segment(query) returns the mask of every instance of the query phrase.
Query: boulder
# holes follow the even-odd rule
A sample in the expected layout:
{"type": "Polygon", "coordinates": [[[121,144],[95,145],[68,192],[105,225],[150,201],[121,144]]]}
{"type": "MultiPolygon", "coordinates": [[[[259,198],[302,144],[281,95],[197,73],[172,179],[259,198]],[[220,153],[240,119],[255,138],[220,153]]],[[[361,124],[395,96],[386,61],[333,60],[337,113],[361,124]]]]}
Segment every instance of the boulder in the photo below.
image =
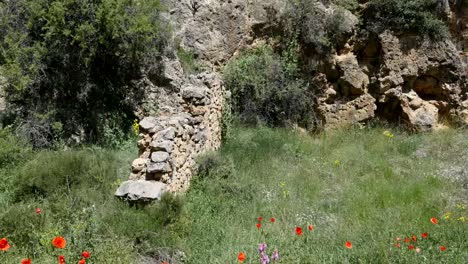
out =
{"type": "Polygon", "coordinates": [[[168,161],[170,157],[168,153],[166,152],[160,151],[156,151],[151,154],[151,160],[152,162],[161,163],[168,161]]]}
{"type": "Polygon", "coordinates": [[[134,181],[130,180],[131,181],[126,181],[122,183],[116,191],[115,196],[119,197],[125,200],[134,202],[137,201],[147,202],[161,199],[161,195],[165,192],[166,188],[166,184],[161,182],[142,180],[138,180],[134,181]]]}

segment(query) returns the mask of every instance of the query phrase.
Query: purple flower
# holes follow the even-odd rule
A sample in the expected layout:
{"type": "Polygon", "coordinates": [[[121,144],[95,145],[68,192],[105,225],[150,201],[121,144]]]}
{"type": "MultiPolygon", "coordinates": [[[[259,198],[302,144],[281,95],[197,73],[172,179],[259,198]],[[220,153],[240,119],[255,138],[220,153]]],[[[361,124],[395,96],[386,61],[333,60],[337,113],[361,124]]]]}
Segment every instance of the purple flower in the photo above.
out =
{"type": "Polygon", "coordinates": [[[263,243],[259,245],[258,250],[260,254],[264,253],[267,248],[267,244],[265,243],[263,243]]]}
{"type": "Polygon", "coordinates": [[[275,261],[279,260],[279,253],[277,249],[275,249],[275,251],[273,253],[271,258],[273,258],[271,259],[275,261]]]}
{"type": "Polygon", "coordinates": [[[270,259],[269,259],[268,255],[264,254],[266,253],[261,253],[261,264],[268,264],[270,263],[270,259]]]}

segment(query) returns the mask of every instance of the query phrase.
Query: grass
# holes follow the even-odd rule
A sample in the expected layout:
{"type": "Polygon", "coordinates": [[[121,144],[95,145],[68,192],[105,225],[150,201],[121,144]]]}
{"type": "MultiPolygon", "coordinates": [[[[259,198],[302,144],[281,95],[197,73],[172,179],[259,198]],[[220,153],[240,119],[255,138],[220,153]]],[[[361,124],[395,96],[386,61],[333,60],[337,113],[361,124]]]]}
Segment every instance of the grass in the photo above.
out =
{"type": "MultiPolygon", "coordinates": [[[[135,263],[138,255],[149,255],[165,248],[178,249],[186,253],[186,263],[236,263],[238,252],[244,252],[247,257],[244,263],[260,263],[257,248],[260,243],[267,242],[269,255],[277,247],[281,263],[461,263],[468,259],[468,221],[461,221],[460,216],[468,217],[468,194],[462,184],[468,180],[468,134],[462,130],[450,130],[427,134],[408,134],[398,131],[384,134],[384,128],[349,129],[313,135],[282,129],[236,127],[228,141],[219,152],[200,158],[201,174],[195,177],[188,193],[177,197],[167,195],[161,203],[138,209],[130,207],[114,198],[113,193],[119,181],[126,180],[131,160],[137,155],[133,142],[116,149],[104,149],[93,147],[69,150],[34,152],[21,147],[9,137],[0,136],[0,144],[11,151],[0,151],[0,177],[0,206],[5,209],[0,213],[0,237],[7,237],[12,247],[8,252],[0,252],[0,263],[19,263],[22,257],[31,257],[35,263],[56,263],[58,254],[64,254],[71,263],[76,262],[82,250],[89,250],[92,256],[87,263],[135,263]],[[417,241],[411,243],[422,250],[418,253],[408,250],[408,244],[401,242],[401,250],[395,247],[397,237],[405,238],[417,235],[417,241]],[[65,250],[53,249],[50,242],[55,235],[64,236],[68,242],[65,250]],[[301,237],[295,234],[295,227],[302,227],[304,233],[301,237]],[[260,230],[256,228],[257,217],[264,217],[260,230]],[[345,249],[345,241],[353,242],[353,249],[345,249]],[[436,226],[429,221],[434,216],[440,221],[436,226]],[[44,211],[38,216],[34,211],[37,206],[44,211]],[[420,238],[423,231],[428,233],[428,239],[420,238]],[[445,219],[445,212],[451,212],[450,219],[445,219]],[[308,224],[314,226],[313,232],[307,229],[308,224]],[[443,252],[438,248],[443,245],[448,249],[443,252]],[[275,217],[275,223],[269,223],[270,217],[275,217]]],[[[168,260],[157,256],[158,261],[168,260]]]]}

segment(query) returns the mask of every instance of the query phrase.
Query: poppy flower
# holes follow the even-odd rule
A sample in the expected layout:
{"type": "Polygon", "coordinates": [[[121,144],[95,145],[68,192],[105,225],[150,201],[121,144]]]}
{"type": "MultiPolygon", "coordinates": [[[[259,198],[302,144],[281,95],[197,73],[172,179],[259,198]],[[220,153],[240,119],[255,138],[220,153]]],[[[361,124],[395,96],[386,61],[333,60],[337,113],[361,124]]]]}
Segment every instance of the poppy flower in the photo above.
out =
{"type": "Polygon", "coordinates": [[[21,264],[31,264],[31,262],[32,264],[31,259],[27,258],[29,259],[22,259],[22,260],[21,264]]]}
{"type": "Polygon", "coordinates": [[[82,260],[79,260],[78,264],[85,264],[86,263],[85,259],[80,259],[82,260]]]}
{"type": "Polygon", "coordinates": [[[65,264],[65,257],[62,255],[61,254],[58,258],[59,264],[65,264]]]}
{"type": "Polygon", "coordinates": [[[295,232],[297,235],[301,236],[303,233],[302,228],[300,227],[296,227],[295,232]]]}
{"type": "Polygon", "coordinates": [[[9,249],[10,247],[10,246],[6,238],[2,238],[1,240],[0,238],[0,249],[1,251],[5,251],[9,249]]]}
{"type": "Polygon", "coordinates": [[[406,238],[405,241],[405,243],[410,243],[411,239],[410,241],[410,238],[406,238]]]}
{"type": "Polygon", "coordinates": [[[423,234],[422,232],[422,238],[426,239],[427,237],[428,239],[428,235],[425,231],[423,234]]]}
{"type": "Polygon", "coordinates": [[[258,222],[262,222],[263,221],[263,217],[258,217],[258,222]]]}
{"type": "Polygon", "coordinates": [[[308,228],[309,231],[313,231],[314,229],[315,228],[311,225],[309,225],[308,228]]]}
{"type": "Polygon", "coordinates": [[[415,243],[417,241],[417,237],[414,235],[413,234],[412,239],[415,243]]]}
{"type": "Polygon", "coordinates": [[[85,259],[90,258],[90,253],[89,252],[85,250],[86,251],[83,251],[82,255],[85,259]]]}
{"type": "Polygon", "coordinates": [[[444,246],[440,246],[440,250],[443,251],[447,250],[446,249],[446,247],[444,246]]]}
{"type": "Polygon", "coordinates": [[[167,262],[162,262],[162,264],[170,264],[167,262]]]}
{"type": "Polygon", "coordinates": [[[401,248],[401,247],[400,243],[397,243],[396,245],[395,243],[395,247],[400,248],[401,248]]]}
{"type": "Polygon", "coordinates": [[[238,259],[239,263],[243,263],[246,258],[246,255],[242,252],[241,251],[238,255],[238,259]]]}
{"type": "Polygon", "coordinates": [[[42,211],[42,209],[40,208],[36,208],[35,211],[35,213],[39,215],[42,211]]]}
{"type": "Polygon", "coordinates": [[[409,245],[408,249],[411,250],[415,249],[414,248],[414,245],[409,245]]]}
{"type": "Polygon", "coordinates": [[[66,244],[66,240],[62,237],[60,236],[58,236],[53,239],[52,243],[54,246],[55,247],[61,249],[65,248],[66,244]]]}
{"type": "Polygon", "coordinates": [[[257,223],[256,226],[257,229],[260,229],[261,228],[261,224],[259,223],[257,223]]]}
{"type": "Polygon", "coordinates": [[[273,223],[277,220],[276,219],[272,217],[271,219],[270,217],[270,222],[273,223]]]}
{"type": "Polygon", "coordinates": [[[434,224],[438,224],[438,219],[436,218],[431,218],[430,221],[434,224]]]}
{"type": "Polygon", "coordinates": [[[345,246],[346,248],[351,249],[352,249],[352,243],[350,241],[346,241],[345,246]]]}

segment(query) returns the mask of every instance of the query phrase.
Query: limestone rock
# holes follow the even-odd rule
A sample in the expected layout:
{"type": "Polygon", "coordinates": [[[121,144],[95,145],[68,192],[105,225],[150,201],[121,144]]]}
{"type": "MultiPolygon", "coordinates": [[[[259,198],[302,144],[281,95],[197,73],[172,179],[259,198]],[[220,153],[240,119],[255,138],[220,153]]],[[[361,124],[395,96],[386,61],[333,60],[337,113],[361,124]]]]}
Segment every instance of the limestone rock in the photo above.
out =
{"type": "Polygon", "coordinates": [[[169,155],[167,152],[160,151],[156,151],[151,154],[151,161],[158,163],[162,163],[168,161],[170,156],[169,155]]]}
{"type": "Polygon", "coordinates": [[[132,201],[140,201],[144,202],[156,200],[160,200],[162,195],[166,189],[166,184],[161,182],[141,180],[134,181],[127,181],[121,184],[114,195],[125,200],[132,201]]]}
{"type": "Polygon", "coordinates": [[[341,87],[342,92],[345,96],[352,95],[359,95],[367,93],[367,88],[369,84],[369,79],[368,75],[363,72],[358,63],[356,56],[352,52],[344,55],[336,56],[337,65],[341,73],[339,84],[341,87]]]}
{"type": "Polygon", "coordinates": [[[132,171],[134,172],[138,172],[142,171],[145,167],[148,161],[147,159],[141,158],[137,158],[139,159],[135,159],[132,163],[132,171]]]}
{"type": "Polygon", "coordinates": [[[145,117],[144,119],[140,121],[139,125],[141,129],[145,131],[149,131],[157,125],[157,119],[154,117],[145,117]]]}
{"type": "Polygon", "coordinates": [[[173,142],[168,140],[161,140],[159,141],[154,141],[151,143],[151,147],[153,151],[163,151],[168,153],[172,153],[173,149],[173,142]]]}
{"type": "Polygon", "coordinates": [[[152,162],[148,164],[147,169],[147,173],[153,174],[156,173],[165,173],[173,171],[169,163],[167,162],[152,162]]]}

